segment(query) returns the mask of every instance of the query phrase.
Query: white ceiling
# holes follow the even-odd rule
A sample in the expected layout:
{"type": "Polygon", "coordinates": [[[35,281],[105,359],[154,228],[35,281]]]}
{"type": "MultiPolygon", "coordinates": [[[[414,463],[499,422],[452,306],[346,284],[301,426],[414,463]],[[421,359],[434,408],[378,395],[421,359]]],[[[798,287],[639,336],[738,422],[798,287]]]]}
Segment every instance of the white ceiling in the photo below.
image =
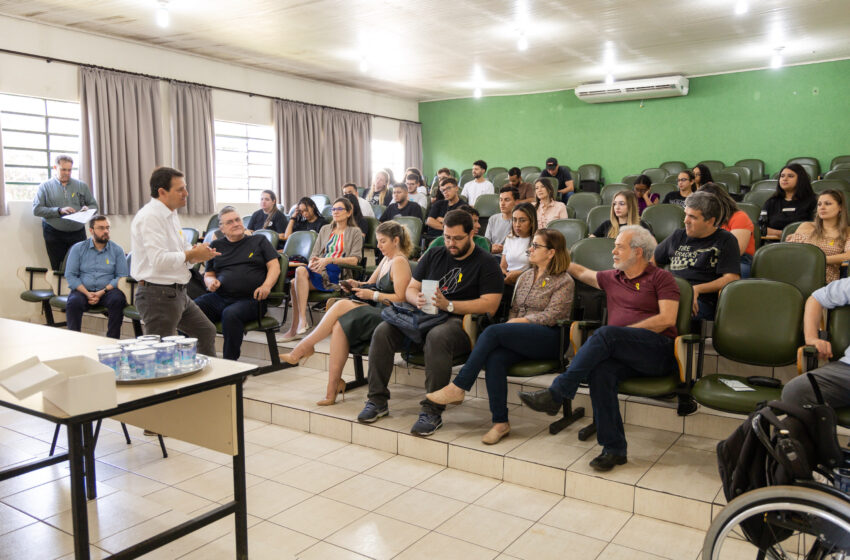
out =
{"type": "Polygon", "coordinates": [[[609,73],[621,79],[680,73],[690,76],[766,67],[779,46],[786,65],[850,57],[850,0],[748,0],[748,12],[736,16],[735,9],[740,0],[511,0],[169,0],[170,25],[163,30],[154,23],[157,0],[0,0],[0,14],[138,41],[236,63],[421,100],[471,96],[477,86],[487,95],[566,89],[583,83],[600,82],[609,73]],[[529,43],[528,49],[520,52],[517,45],[522,32],[529,43]]]}

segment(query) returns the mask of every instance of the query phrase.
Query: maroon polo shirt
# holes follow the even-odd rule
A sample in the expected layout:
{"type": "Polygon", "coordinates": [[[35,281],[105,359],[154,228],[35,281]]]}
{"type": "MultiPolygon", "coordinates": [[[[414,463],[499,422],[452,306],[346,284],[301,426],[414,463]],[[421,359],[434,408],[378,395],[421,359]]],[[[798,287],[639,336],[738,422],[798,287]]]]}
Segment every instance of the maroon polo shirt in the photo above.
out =
{"type": "MultiPolygon", "coordinates": [[[[608,326],[629,326],[659,313],[658,300],[679,301],[680,295],[678,287],[672,274],[650,263],[640,276],[630,279],[620,270],[608,270],[597,272],[597,282],[606,295],[607,302],[608,326]]],[[[677,329],[673,326],[660,333],[674,339],[677,335],[677,329]]]]}

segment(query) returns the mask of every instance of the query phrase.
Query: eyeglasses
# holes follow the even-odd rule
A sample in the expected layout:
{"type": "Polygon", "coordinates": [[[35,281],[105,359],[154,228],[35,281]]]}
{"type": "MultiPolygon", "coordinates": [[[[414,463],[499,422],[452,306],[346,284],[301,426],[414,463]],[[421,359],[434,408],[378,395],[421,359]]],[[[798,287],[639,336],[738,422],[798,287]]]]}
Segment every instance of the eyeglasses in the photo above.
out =
{"type": "Polygon", "coordinates": [[[331,208],[332,213],[333,212],[343,212],[347,210],[346,207],[342,206],[339,207],[335,206],[331,208]]]}
{"type": "Polygon", "coordinates": [[[530,246],[532,250],[536,250],[540,248],[549,249],[550,249],[550,247],[545,245],[542,245],[532,242],[530,246]]]}
{"type": "Polygon", "coordinates": [[[464,235],[460,236],[444,236],[444,240],[447,241],[452,240],[450,241],[460,242],[466,239],[468,239],[469,235],[464,235]]]}
{"type": "Polygon", "coordinates": [[[677,182],[686,182],[690,180],[689,178],[679,178],[678,177],[677,182]]]}

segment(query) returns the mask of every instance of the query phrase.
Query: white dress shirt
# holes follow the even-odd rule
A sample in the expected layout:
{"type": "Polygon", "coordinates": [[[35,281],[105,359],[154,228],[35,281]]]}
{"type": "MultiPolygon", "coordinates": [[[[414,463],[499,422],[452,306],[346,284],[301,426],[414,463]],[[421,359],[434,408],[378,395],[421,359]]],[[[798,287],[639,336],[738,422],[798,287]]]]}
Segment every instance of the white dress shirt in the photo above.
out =
{"type": "Polygon", "coordinates": [[[495,194],[495,187],[490,181],[486,180],[479,182],[474,180],[466,183],[464,186],[461,194],[466,197],[470,206],[474,206],[476,199],[483,194],[495,194]]]}
{"type": "Polygon", "coordinates": [[[184,238],[177,212],[171,210],[162,202],[157,199],[152,199],[135,215],[131,225],[131,244],[132,256],[130,273],[134,279],[159,284],[185,284],[189,282],[191,264],[186,261],[185,251],[192,248],[184,238]]]}

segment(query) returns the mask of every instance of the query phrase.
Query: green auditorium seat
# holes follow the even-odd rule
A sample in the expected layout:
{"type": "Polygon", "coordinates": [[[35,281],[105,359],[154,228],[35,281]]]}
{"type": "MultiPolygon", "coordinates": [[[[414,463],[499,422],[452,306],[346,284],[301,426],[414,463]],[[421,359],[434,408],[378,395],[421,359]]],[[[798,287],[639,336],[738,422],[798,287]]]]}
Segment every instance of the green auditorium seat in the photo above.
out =
{"type": "Polygon", "coordinates": [[[740,187],[749,187],[752,183],[752,175],[751,171],[748,167],[735,165],[727,167],[722,170],[723,173],[733,173],[738,175],[739,183],[740,187]]]}
{"type": "Polygon", "coordinates": [[[819,160],[814,157],[795,157],[790,159],[785,163],[788,165],[796,163],[802,166],[809,174],[811,181],[814,181],[820,178],[821,170],[819,160]]]}
{"type": "Polygon", "coordinates": [[[682,207],[674,204],[659,204],[646,208],[640,218],[651,227],[656,240],[660,243],[676,230],[684,227],[684,218],[685,214],[682,207]]]}
{"type": "Polygon", "coordinates": [[[588,212],[586,221],[588,226],[588,235],[593,234],[593,232],[607,220],[609,219],[611,207],[610,205],[601,205],[593,208],[588,212]]]}
{"type": "Polygon", "coordinates": [[[744,202],[741,202],[737,204],[738,209],[746,213],[753,224],[754,228],[753,234],[755,238],[755,249],[757,250],[761,245],[761,237],[759,223],[758,221],[760,216],[761,208],[753,204],[744,202]]]}
{"type": "Polygon", "coordinates": [[[646,175],[650,178],[652,183],[660,183],[665,181],[665,179],[669,173],[666,169],[658,167],[660,168],[648,168],[643,170],[641,174],[646,175]]]}
{"type": "Polygon", "coordinates": [[[639,176],[639,174],[631,174],[633,175],[628,175],[623,177],[621,181],[623,183],[629,185],[633,185],[639,176]]]}
{"type": "Polygon", "coordinates": [[[659,195],[660,201],[662,201],[667,194],[678,190],[674,176],[674,181],[654,184],[651,187],[651,192],[659,195]]]}
{"type": "Polygon", "coordinates": [[[825,285],[825,276],[826,260],[823,251],[814,245],[803,243],[773,243],[760,248],[754,255],[751,273],[751,278],[761,278],[784,282],[792,285],[798,289],[804,298],[808,298],[815,290],[825,285]]]}
{"type": "Polygon", "coordinates": [[[633,190],[633,186],[622,183],[614,183],[603,186],[600,193],[603,205],[611,205],[614,197],[618,192],[629,191],[633,190]]]}
{"type": "Polygon", "coordinates": [[[680,172],[684,170],[689,168],[685,162],[679,161],[670,161],[662,163],[658,166],[666,171],[666,176],[672,175],[676,175],[680,172]]]}
{"type": "Polygon", "coordinates": [[[775,190],[752,190],[745,194],[743,198],[743,202],[748,202],[756,205],[760,207],[763,207],[766,201],[774,195],[775,190]]]}
{"type": "MultiPolygon", "coordinates": [[[[265,237],[270,243],[275,250],[277,250],[280,241],[279,234],[275,230],[265,229],[255,230],[254,235],[259,235],[265,237]]],[[[288,261],[287,264],[288,267],[288,261]]]]}
{"type": "Polygon", "coordinates": [[[566,219],[560,219],[551,221],[547,226],[547,229],[553,229],[558,231],[564,236],[566,243],[566,247],[570,247],[577,242],[587,237],[587,224],[585,220],[568,218],[566,219]]]}
{"type": "Polygon", "coordinates": [[[421,253],[421,244],[423,225],[422,221],[418,217],[412,216],[396,216],[394,220],[406,228],[410,236],[412,249],[410,257],[415,258],[421,253]]]}
{"type": "Polygon", "coordinates": [[[602,199],[599,193],[583,193],[579,192],[570,197],[567,203],[567,207],[573,208],[575,211],[576,219],[583,220],[587,220],[587,215],[591,209],[602,204],[602,199]]]}
{"type": "Polygon", "coordinates": [[[191,245],[195,245],[199,240],[200,234],[197,229],[185,227],[181,230],[185,240],[191,245]]]}
{"type": "Polygon", "coordinates": [[[722,161],[716,160],[705,160],[698,163],[705,165],[710,171],[713,177],[717,173],[721,171],[726,166],[722,161]]]}
{"type": "Polygon", "coordinates": [[[784,227],[780,236],[780,241],[785,241],[788,236],[796,232],[800,225],[805,222],[800,221],[798,222],[793,222],[784,227]]]}
{"type": "Polygon", "coordinates": [[[744,159],[736,161],[734,165],[748,168],[750,171],[750,177],[752,182],[760,181],[766,178],[764,161],[759,159],[744,159]]]}
{"type": "Polygon", "coordinates": [[[774,193],[778,184],[778,181],[773,179],[765,179],[756,181],[752,184],[749,192],[766,191],[774,193]]]}
{"type": "Polygon", "coordinates": [[[736,173],[721,170],[721,171],[713,175],[713,179],[716,184],[724,184],[728,193],[739,194],[741,190],[740,176],[736,173]]]}

